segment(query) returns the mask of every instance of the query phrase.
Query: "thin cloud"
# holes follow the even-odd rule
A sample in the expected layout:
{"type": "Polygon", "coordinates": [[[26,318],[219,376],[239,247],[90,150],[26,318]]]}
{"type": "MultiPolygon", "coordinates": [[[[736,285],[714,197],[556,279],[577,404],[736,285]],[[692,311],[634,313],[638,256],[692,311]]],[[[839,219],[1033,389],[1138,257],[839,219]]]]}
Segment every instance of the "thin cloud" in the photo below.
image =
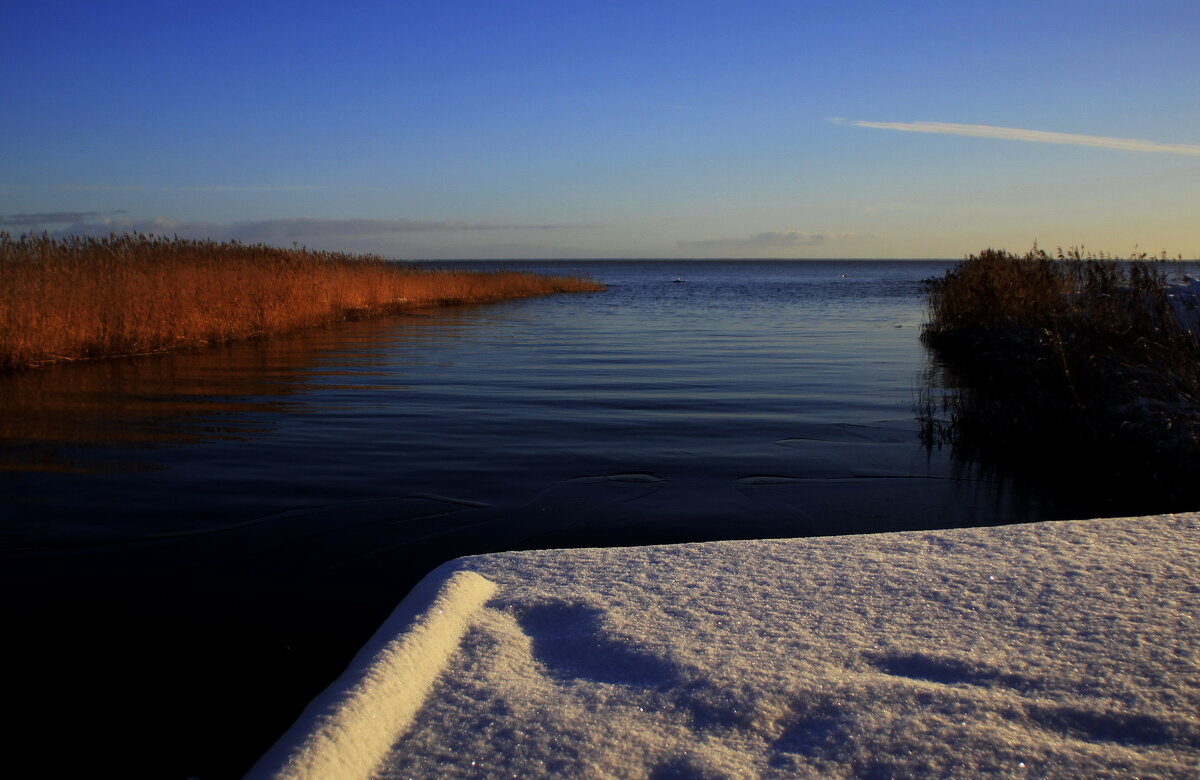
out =
{"type": "Polygon", "coordinates": [[[113,212],[80,211],[76,212],[48,212],[20,213],[0,215],[0,227],[34,227],[49,224],[63,224],[87,221],[113,212]]]}
{"type": "Polygon", "coordinates": [[[177,192],[181,193],[194,192],[276,192],[313,191],[322,189],[318,186],[302,185],[211,185],[177,186],[113,185],[76,183],[47,187],[42,189],[55,190],[60,189],[73,192],[177,192]]]}
{"type": "Polygon", "coordinates": [[[1069,145],[1137,152],[1160,153],[1190,156],[1200,156],[1200,145],[1186,144],[1165,144],[1154,141],[1001,127],[985,125],[932,122],[878,122],[835,118],[831,121],[869,128],[924,133],[957,135],[1005,140],[1069,145]]]}
{"type": "Polygon", "coordinates": [[[836,240],[862,238],[862,234],[848,233],[834,233],[791,231],[757,233],[748,237],[677,241],[677,247],[692,249],[751,250],[780,249],[817,246],[836,240]]]}
{"type": "Polygon", "coordinates": [[[106,236],[111,233],[129,232],[219,240],[235,240],[252,243],[285,243],[331,239],[397,236],[414,233],[521,230],[558,230],[583,227],[595,227],[595,225],[560,224],[496,223],[459,221],[395,219],[329,219],[307,218],[275,219],[227,223],[173,220],[164,218],[146,219],[110,219],[94,220],[95,212],[79,212],[77,220],[58,219],[20,222],[23,227],[36,227],[46,223],[71,223],[53,231],[54,235],[106,236]]]}
{"type": "MultiPolygon", "coordinates": [[[[186,238],[203,238],[208,237],[220,240],[230,238],[227,234],[229,226],[217,223],[195,222],[187,222],[161,218],[147,219],[107,218],[97,220],[86,217],[48,231],[53,237],[81,236],[103,237],[113,233],[137,233],[167,235],[176,235],[186,238]]],[[[34,229],[41,229],[45,223],[29,226],[34,229]]]]}
{"type": "Polygon", "coordinates": [[[73,183],[59,186],[47,186],[38,188],[51,191],[62,190],[70,192],[127,192],[144,191],[149,188],[137,185],[99,185],[89,184],[73,183]]]}
{"type": "Polygon", "coordinates": [[[305,185],[247,185],[243,186],[233,185],[212,185],[210,186],[182,186],[157,188],[162,191],[181,192],[281,192],[306,191],[317,191],[322,187],[305,185]]]}
{"type": "Polygon", "coordinates": [[[555,230],[580,226],[569,225],[510,223],[397,219],[336,219],[294,218],[233,223],[230,228],[234,235],[249,240],[257,240],[341,237],[346,236],[382,236],[418,232],[446,232],[512,230],[555,230]]]}

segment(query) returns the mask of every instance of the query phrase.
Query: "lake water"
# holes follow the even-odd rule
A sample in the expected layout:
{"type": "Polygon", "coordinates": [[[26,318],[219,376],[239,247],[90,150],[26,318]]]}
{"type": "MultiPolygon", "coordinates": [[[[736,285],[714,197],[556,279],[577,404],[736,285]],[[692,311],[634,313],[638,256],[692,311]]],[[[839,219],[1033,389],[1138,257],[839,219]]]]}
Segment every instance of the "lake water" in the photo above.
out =
{"type": "Polygon", "coordinates": [[[609,290],[414,313],[184,354],[63,366],[0,378],[0,476],[4,579],[17,663],[29,670],[29,695],[79,731],[91,769],[107,764],[159,776],[223,776],[243,771],[335,674],[417,578],[448,557],[505,549],[870,532],[1059,518],[1104,513],[1103,496],[1056,497],[995,477],[920,444],[914,405],[932,367],[918,337],[923,315],[923,279],[943,274],[950,262],[595,262],[503,263],[549,273],[583,273],[606,283],[609,290]]]}

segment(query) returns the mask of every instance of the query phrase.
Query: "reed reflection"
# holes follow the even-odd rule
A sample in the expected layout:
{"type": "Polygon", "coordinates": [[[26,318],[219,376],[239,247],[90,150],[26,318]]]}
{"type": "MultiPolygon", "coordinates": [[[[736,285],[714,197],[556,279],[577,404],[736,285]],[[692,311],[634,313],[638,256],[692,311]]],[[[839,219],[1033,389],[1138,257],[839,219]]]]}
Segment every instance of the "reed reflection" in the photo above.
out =
{"type": "MultiPolygon", "coordinates": [[[[952,465],[956,478],[1004,491],[1018,498],[1014,506],[1025,509],[1030,518],[1055,519],[1124,516],[1189,511],[1200,498],[1200,491],[1191,475],[1194,465],[1173,472],[1145,459],[1117,458],[1079,437],[1052,433],[1048,425],[1041,432],[1035,427],[1021,429],[1017,418],[1045,413],[1033,403],[1018,403],[998,380],[982,381],[960,370],[954,363],[930,352],[915,393],[914,408],[920,440],[927,453],[944,455],[952,465]]],[[[977,503],[984,504],[988,496],[982,493],[977,503]]]]}
{"type": "MultiPolygon", "coordinates": [[[[423,352],[398,349],[405,342],[449,339],[470,326],[461,313],[432,310],[390,318],[346,323],[274,337],[184,352],[71,363],[0,376],[0,472],[104,473],[169,469],[170,459],[161,449],[205,442],[246,440],[276,430],[281,415],[309,412],[323,403],[313,390],[372,390],[372,377],[402,372],[405,362],[422,362],[423,352]]],[[[393,376],[388,389],[398,387],[393,376]]]]}

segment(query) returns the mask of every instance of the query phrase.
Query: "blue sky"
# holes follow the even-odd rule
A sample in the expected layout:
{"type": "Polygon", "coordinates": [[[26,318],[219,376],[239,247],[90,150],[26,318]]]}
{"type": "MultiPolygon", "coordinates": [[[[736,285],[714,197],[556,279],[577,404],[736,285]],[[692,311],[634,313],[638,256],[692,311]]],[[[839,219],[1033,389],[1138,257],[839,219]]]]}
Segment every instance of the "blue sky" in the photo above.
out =
{"type": "Polygon", "coordinates": [[[399,258],[679,257],[958,257],[985,247],[1074,246],[1124,253],[1139,249],[1200,257],[1200,3],[1194,2],[734,2],[596,2],[188,3],[162,1],[8,4],[0,65],[5,107],[0,120],[0,230],[94,233],[129,230],[372,252],[399,258]]]}

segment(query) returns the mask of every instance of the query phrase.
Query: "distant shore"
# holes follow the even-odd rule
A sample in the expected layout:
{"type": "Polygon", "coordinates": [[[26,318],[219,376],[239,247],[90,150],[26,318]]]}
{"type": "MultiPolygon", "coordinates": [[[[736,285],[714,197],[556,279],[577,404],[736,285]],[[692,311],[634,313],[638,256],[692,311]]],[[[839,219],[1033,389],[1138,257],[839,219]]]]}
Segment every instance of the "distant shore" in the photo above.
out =
{"type": "Polygon", "coordinates": [[[583,277],[555,277],[516,271],[429,270],[393,264],[378,256],[328,252],[128,234],[99,238],[57,238],[0,233],[0,372],[68,361],[145,354],[220,343],[424,307],[476,303],[562,292],[603,291],[603,285],[583,277]]]}

